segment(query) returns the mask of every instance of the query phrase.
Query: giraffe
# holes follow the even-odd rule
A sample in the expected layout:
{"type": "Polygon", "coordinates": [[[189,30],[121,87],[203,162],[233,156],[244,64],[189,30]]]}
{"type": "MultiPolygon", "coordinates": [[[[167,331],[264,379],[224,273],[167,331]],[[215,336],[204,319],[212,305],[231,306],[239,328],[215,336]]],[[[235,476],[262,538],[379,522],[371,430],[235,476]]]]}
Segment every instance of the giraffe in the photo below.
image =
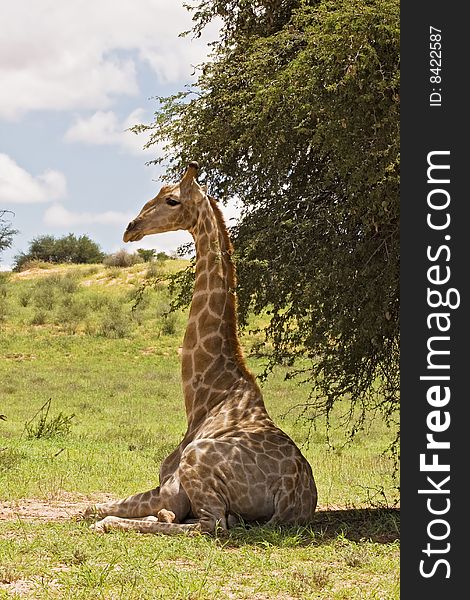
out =
{"type": "Polygon", "coordinates": [[[115,502],[94,505],[87,509],[86,515],[101,518],[91,527],[101,532],[113,529],[172,534],[199,531],[209,533],[226,530],[238,520],[285,524],[299,524],[311,521],[316,507],[317,493],[311,467],[292,440],[274,424],[267,412],[260,389],[245,363],[237,335],[236,277],[231,255],[233,250],[221,211],[215,201],[197,181],[198,164],[191,161],[179,184],[163,186],[157,196],[145,204],[135,220],[129,223],[123,237],[124,242],[141,240],[146,235],[181,229],[188,230],[194,238],[196,250],[195,284],[182,351],[182,379],[187,420],[187,430],[181,443],[161,464],[159,487],[115,502]]]}

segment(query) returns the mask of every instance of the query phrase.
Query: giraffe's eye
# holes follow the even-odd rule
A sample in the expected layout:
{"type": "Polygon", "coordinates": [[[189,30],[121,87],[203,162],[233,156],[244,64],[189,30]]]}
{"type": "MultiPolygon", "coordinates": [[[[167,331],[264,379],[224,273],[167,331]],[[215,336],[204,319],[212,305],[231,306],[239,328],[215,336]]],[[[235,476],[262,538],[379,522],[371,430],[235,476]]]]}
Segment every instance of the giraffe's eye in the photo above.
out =
{"type": "Polygon", "coordinates": [[[166,200],[166,204],[173,207],[176,206],[180,204],[178,201],[171,198],[169,198],[166,200]]]}

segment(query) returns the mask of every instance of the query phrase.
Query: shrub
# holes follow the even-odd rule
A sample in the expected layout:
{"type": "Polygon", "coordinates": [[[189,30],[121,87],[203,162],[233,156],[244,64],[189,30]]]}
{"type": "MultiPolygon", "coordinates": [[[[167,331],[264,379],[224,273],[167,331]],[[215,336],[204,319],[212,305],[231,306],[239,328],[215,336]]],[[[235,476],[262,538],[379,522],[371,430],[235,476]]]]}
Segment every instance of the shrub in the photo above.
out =
{"type": "Polygon", "coordinates": [[[49,418],[49,413],[52,399],[49,399],[36,413],[31,420],[25,423],[25,430],[28,439],[35,439],[48,438],[66,435],[70,432],[71,422],[75,415],[65,415],[62,411],[54,417],[49,418]]]}
{"type": "Polygon", "coordinates": [[[176,327],[178,323],[178,315],[174,312],[170,312],[170,305],[165,300],[160,300],[157,305],[156,311],[156,315],[160,320],[160,332],[164,335],[174,335],[176,332],[176,327]]]}
{"type": "Polygon", "coordinates": [[[0,293],[0,323],[6,321],[9,309],[9,304],[7,296],[1,295],[0,293]]]}
{"type": "Polygon", "coordinates": [[[21,306],[26,307],[27,307],[31,299],[32,293],[32,289],[30,288],[21,293],[19,296],[19,302],[21,306]]]}
{"type": "Polygon", "coordinates": [[[44,325],[47,321],[47,312],[41,309],[38,309],[33,315],[30,322],[31,325],[44,325]]]}
{"type": "Polygon", "coordinates": [[[40,279],[36,282],[33,288],[31,297],[33,303],[36,308],[51,311],[54,307],[56,296],[56,282],[54,276],[53,276],[40,279]]]}
{"type": "Polygon", "coordinates": [[[66,294],[73,294],[78,291],[79,287],[78,278],[76,274],[69,274],[59,277],[56,281],[56,285],[59,290],[66,294]]]}
{"type": "Polygon", "coordinates": [[[98,265],[94,265],[89,267],[82,270],[81,272],[81,276],[84,277],[89,277],[96,274],[100,271],[100,267],[98,265]]]}
{"type": "Polygon", "coordinates": [[[104,337],[116,339],[125,337],[128,335],[130,328],[129,317],[125,314],[121,305],[116,303],[114,303],[109,305],[109,311],[104,315],[98,331],[98,333],[104,337]]]}
{"type": "Polygon", "coordinates": [[[85,318],[88,312],[87,302],[82,300],[81,297],[67,296],[63,298],[60,306],[58,307],[55,318],[55,322],[63,327],[68,333],[75,333],[78,329],[80,324],[85,318]]]}
{"type": "Polygon", "coordinates": [[[105,294],[94,291],[87,293],[88,304],[90,311],[99,311],[104,307],[110,304],[110,298],[105,294]]]}
{"type": "Polygon", "coordinates": [[[32,269],[47,269],[51,268],[52,263],[46,262],[41,260],[31,259],[33,260],[26,259],[17,267],[15,266],[14,270],[20,272],[32,269]]]}
{"type": "Polygon", "coordinates": [[[161,267],[161,263],[158,259],[157,261],[152,261],[149,265],[145,274],[145,278],[148,279],[152,279],[157,277],[161,275],[162,272],[161,267]]]}
{"type": "Polygon", "coordinates": [[[0,451],[0,473],[4,472],[5,473],[12,471],[21,461],[22,459],[26,458],[26,454],[23,452],[11,448],[7,448],[0,451]]]}
{"type": "Polygon", "coordinates": [[[106,276],[109,279],[116,279],[122,276],[122,269],[121,267],[113,266],[109,266],[107,271],[106,276]]]}
{"type": "Polygon", "coordinates": [[[4,294],[5,296],[6,294],[6,287],[8,284],[10,279],[10,275],[8,272],[4,272],[0,271],[0,295],[4,294]]]}
{"type": "Polygon", "coordinates": [[[103,261],[103,265],[110,267],[129,267],[135,264],[144,262],[144,259],[138,254],[128,252],[124,249],[120,249],[120,250],[116,252],[105,257],[103,261]]]}
{"type": "Polygon", "coordinates": [[[9,277],[8,273],[0,272],[0,322],[5,321],[8,311],[8,283],[9,277]]]}
{"type": "Polygon", "coordinates": [[[163,316],[161,328],[161,332],[165,335],[171,335],[175,334],[176,330],[177,322],[177,317],[176,313],[172,312],[167,314],[163,316]]]}
{"type": "Polygon", "coordinates": [[[24,307],[31,301],[36,309],[38,309],[31,322],[33,324],[43,324],[46,320],[47,313],[51,311],[62,304],[68,306],[72,305],[68,299],[79,290],[79,286],[76,274],[59,275],[55,273],[39,279],[30,290],[24,292],[20,298],[20,302],[24,307]]]}

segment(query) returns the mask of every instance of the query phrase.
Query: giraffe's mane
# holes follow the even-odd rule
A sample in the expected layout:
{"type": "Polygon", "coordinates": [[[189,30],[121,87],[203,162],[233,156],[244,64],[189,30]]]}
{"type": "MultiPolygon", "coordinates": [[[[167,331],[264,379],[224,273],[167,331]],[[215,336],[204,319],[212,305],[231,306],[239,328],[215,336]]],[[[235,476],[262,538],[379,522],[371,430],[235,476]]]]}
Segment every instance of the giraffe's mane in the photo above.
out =
{"type": "Polygon", "coordinates": [[[216,199],[207,195],[216,220],[219,234],[221,238],[221,250],[223,263],[226,269],[227,287],[229,292],[229,301],[233,310],[231,311],[232,317],[228,323],[228,333],[232,348],[233,353],[238,365],[247,379],[257,386],[254,376],[247,367],[239,340],[238,335],[237,298],[235,292],[237,283],[235,266],[232,260],[233,247],[222,212],[217,203],[216,199]]]}

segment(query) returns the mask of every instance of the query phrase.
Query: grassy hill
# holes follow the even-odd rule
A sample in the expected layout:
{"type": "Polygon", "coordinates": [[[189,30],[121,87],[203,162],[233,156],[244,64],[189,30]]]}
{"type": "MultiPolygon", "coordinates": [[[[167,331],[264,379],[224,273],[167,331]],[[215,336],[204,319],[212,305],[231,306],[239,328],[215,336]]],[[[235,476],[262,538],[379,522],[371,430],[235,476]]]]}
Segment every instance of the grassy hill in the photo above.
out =
{"type": "MultiPolygon", "coordinates": [[[[21,597],[46,598],[344,598],[398,598],[397,512],[380,509],[391,506],[397,499],[391,459],[381,454],[391,433],[380,422],[370,422],[351,444],[344,447],[340,412],[336,417],[328,445],[324,423],[318,422],[313,430],[292,408],[305,402],[306,390],[285,379],[280,366],[262,387],[270,415],[298,444],[312,465],[319,492],[320,513],[312,528],[285,531],[260,528],[236,531],[225,541],[204,538],[176,539],[119,534],[100,537],[92,534],[84,523],[65,518],[43,518],[28,506],[59,507],[74,515],[74,507],[105,497],[121,497],[156,486],[160,461],[180,442],[186,428],[180,381],[180,348],[187,316],[186,312],[168,313],[170,298],[162,276],[186,263],[170,260],[163,263],[139,264],[126,268],[83,265],[56,266],[0,276],[0,413],[7,418],[0,421],[0,598],[21,597]]],[[[262,358],[248,357],[249,367],[257,374],[263,370],[262,358]]],[[[241,339],[247,355],[255,340],[248,332],[241,339]]]]}

